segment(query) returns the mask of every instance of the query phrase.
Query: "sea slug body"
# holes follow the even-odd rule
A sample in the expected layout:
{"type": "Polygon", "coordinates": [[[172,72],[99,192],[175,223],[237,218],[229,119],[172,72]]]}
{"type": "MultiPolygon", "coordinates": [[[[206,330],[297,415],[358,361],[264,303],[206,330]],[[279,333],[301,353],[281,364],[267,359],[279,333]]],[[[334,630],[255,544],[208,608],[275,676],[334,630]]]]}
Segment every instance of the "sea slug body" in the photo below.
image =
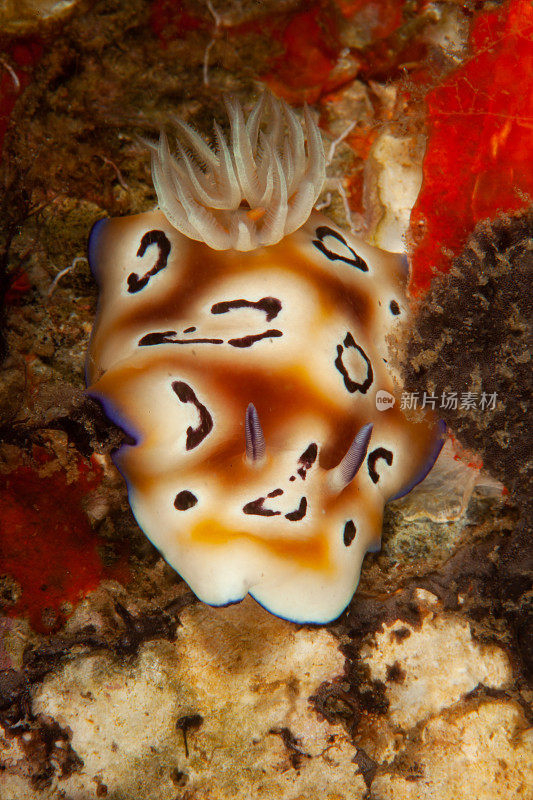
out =
{"type": "Polygon", "coordinates": [[[248,593],[276,615],[302,622],[326,622],[338,616],[354,595],[364,554],[379,545],[384,503],[410,489],[432,466],[442,442],[442,429],[431,415],[418,422],[407,420],[397,403],[383,411],[376,409],[377,391],[398,395],[398,386],[389,368],[387,338],[397,320],[406,315],[404,259],[366,244],[312,210],[325,178],[325,159],[319,132],[309,111],[305,112],[305,128],[287,105],[265,94],[245,119],[239,103],[229,100],[230,142],[215,125],[216,151],[182,121],[176,125],[180,139],[173,157],[165,135],[152,149],[153,175],[159,203],[157,211],[96,223],[90,236],[89,259],[101,293],[87,361],[88,391],[134,439],[116,453],[116,463],[127,482],[130,502],[139,525],[202,600],[215,606],[241,600],[248,593]]]}

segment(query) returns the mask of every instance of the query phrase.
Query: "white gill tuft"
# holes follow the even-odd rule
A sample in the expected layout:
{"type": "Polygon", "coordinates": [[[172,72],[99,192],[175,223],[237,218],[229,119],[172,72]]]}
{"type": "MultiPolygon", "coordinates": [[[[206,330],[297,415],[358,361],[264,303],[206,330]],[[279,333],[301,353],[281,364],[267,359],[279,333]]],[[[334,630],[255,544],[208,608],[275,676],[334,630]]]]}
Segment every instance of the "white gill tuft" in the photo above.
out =
{"type": "Polygon", "coordinates": [[[305,223],[322,189],[325,178],[325,156],[320,132],[308,108],[304,108],[304,127],[297,115],[285,102],[264,93],[245,120],[242,108],[235,98],[227,98],[226,104],[230,126],[229,145],[218,124],[214,124],[216,151],[210,148],[195,130],[179,119],[174,120],[178,138],[175,152],[171,153],[166,135],[162,133],[158,144],[151,144],[152,158],[152,176],[160,208],[172,225],[189,238],[204,242],[213,249],[249,250],[276,243],[305,223]]]}

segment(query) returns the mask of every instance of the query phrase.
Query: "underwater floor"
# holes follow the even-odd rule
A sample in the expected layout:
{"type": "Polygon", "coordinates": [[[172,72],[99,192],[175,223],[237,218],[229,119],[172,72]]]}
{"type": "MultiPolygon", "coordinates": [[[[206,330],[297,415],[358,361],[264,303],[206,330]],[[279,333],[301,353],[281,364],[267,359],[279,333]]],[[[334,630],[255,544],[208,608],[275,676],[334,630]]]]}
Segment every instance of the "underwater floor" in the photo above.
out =
{"type": "MultiPolygon", "coordinates": [[[[449,2],[411,0],[78,0],[0,3],[0,293],[2,297],[0,399],[0,800],[505,800],[533,798],[533,641],[530,369],[532,252],[533,12],[528,0],[449,2]],[[97,377],[119,363],[123,409],[115,411],[86,394],[86,360],[99,292],[87,258],[88,235],[97,220],[148,213],[159,203],[152,181],[149,146],[178,116],[209,139],[215,119],[225,134],[235,181],[210,178],[207,147],[193,158],[191,139],[158,184],[165,231],[185,215],[170,258],[176,270],[191,262],[209,290],[211,281],[202,256],[189,259],[191,230],[218,231],[191,177],[183,194],[187,153],[208,190],[243,190],[230,211],[254,231],[274,233],[287,179],[286,213],[304,206],[297,188],[322,178],[296,166],[299,123],[308,112],[323,140],[326,180],[315,204],[333,227],[302,228],[297,244],[259,245],[258,258],[279,252],[303,284],[289,282],[294,311],[285,329],[283,304],[251,269],[249,298],[224,294],[211,309],[223,334],[188,329],[197,346],[186,363],[172,314],[201,311],[194,275],[180,294],[160,292],[157,314],[145,305],[129,316],[122,310],[137,291],[164,285],[168,235],[144,239],[144,251],[131,254],[125,233],[102,257],[109,270],[129,277],[128,289],[99,298],[112,315],[92,341],[97,377]],[[184,381],[172,384],[187,453],[205,445],[219,404],[246,409],[250,399],[228,391],[247,384],[228,370],[253,353],[263,378],[255,380],[254,412],[239,416],[240,467],[221,479],[219,516],[190,528],[190,539],[206,534],[194,554],[145,536],[160,518],[159,493],[181,442],[164,403],[142,411],[156,367],[130,359],[128,335],[142,325],[145,352],[157,341],[187,375],[222,376],[210,404],[184,381]],[[298,403],[319,444],[302,455],[293,474],[244,506],[254,536],[229,535],[220,523],[245,467],[268,469],[276,441],[292,441],[293,428],[274,425],[260,406],[282,408],[298,403]],[[256,204],[250,200],[258,185],[246,187],[247,148],[238,167],[224,97],[236,98],[248,114],[264,88],[293,108],[298,118],[281,117],[296,155],[276,146],[275,125],[263,125],[253,159],[272,157],[272,186],[256,204]],[[373,424],[372,437],[361,434],[330,482],[341,499],[325,501],[330,520],[352,490],[354,511],[337,543],[307,536],[315,549],[303,548],[297,532],[313,514],[314,469],[331,470],[363,423],[373,424]],[[317,585],[316,620],[336,569],[354,597],[328,624],[302,624],[306,573],[317,585]],[[404,497],[384,504],[429,458],[412,431],[426,420],[446,423],[446,441],[430,474],[404,497]],[[197,594],[219,585],[230,593],[240,574],[257,575],[257,598],[219,607],[203,604],[170,563],[181,565],[197,594]],[[330,328],[355,313],[366,351],[347,336],[332,351],[332,374],[320,368],[329,328],[310,314],[322,301],[330,328]],[[410,271],[395,300],[376,271],[369,246],[396,253],[410,271]],[[270,399],[271,379],[284,358],[288,335],[300,337],[301,382],[278,382],[279,399],[270,399]],[[385,371],[395,410],[382,407],[366,383],[386,346],[385,371]],[[336,420],[330,387],[336,381],[364,405],[336,420]],[[376,277],[376,290],[362,299],[341,277],[350,268],[376,277]],[[232,339],[228,320],[236,310],[264,326],[232,339]],[[257,543],[271,522],[288,532],[261,550],[257,543]],[[151,460],[148,480],[135,457],[142,442],[151,460]],[[125,452],[130,495],[112,456],[125,452]],[[217,345],[215,365],[204,367],[203,348],[217,345]],[[166,208],[161,185],[176,192],[175,206],[166,208]],[[320,435],[333,429],[336,444],[321,444],[320,435]],[[322,278],[319,256],[336,277],[322,278]]],[[[186,474],[196,481],[175,496],[176,515],[201,512],[198,500],[225,463],[219,450],[186,474]]],[[[219,285],[241,287],[248,255],[213,254],[219,285]]],[[[301,164],[314,164],[310,121],[301,164]]],[[[276,256],[268,268],[273,281],[285,265],[276,256]]]]}

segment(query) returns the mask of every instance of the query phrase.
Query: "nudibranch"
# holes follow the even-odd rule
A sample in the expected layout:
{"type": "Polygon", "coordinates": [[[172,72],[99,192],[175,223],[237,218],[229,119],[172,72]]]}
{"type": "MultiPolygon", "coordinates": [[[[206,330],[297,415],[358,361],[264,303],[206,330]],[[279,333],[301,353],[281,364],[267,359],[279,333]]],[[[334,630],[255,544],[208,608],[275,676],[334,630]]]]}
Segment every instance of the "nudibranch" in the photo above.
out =
{"type": "Polygon", "coordinates": [[[379,404],[379,396],[398,397],[398,383],[389,366],[387,339],[397,319],[407,312],[404,291],[406,276],[403,256],[382,251],[349,234],[313,210],[325,178],[325,158],[320,133],[308,109],[303,121],[284,103],[265,95],[245,119],[239,103],[228,100],[229,138],[215,125],[215,150],[184,122],[176,121],[177,147],[172,155],[166,135],[152,149],[152,173],[159,204],[156,211],[95,223],[89,240],[89,260],[101,292],[87,360],[88,391],[132,438],[114,456],[127,483],[130,505],[141,528],[202,601],[216,606],[239,601],[248,593],[274,614],[299,622],[326,622],[339,616],[354,594],[365,552],[379,548],[384,502],[409,491],[431,468],[442,442],[442,429],[432,416],[416,421],[405,418],[399,403],[379,404]]]}

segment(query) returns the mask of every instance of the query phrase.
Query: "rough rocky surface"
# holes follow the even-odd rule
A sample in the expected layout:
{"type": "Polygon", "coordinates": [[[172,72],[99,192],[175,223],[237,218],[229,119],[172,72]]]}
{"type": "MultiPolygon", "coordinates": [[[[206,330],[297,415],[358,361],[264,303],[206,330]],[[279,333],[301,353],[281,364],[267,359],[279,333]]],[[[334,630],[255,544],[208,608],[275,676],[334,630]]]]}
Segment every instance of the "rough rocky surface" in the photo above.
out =
{"type": "MultiPolygon", "coordinates": [[[[492,475],[480,471],[480,456],[448,448],[427,483],[387,508],[381,552],[366,556],[358,592],[341,618],[327,627],[298,626],[276,619],[250,601],[221,610],[201,606],[137,527],[110,455],[125,437],[84,394],[84,358],[98,296],[85,257],[88,232],[98,218],[146,211],[155,202],[147,152],[139,137],[153,137],[173,112],[210,134],[212,117],[225,124],[222,93],[230,90],[248,105],[265,84],[298,107],[305,99],[319,111],[333,180],[322,197],[337,222],[348,223],[385,247],[401,244],[420,179],[425,137],[423,75],[436,82],[469,55],[466,45],[471,18],[497,7],[493,2],[445,3],[246,2],[80,1],[45,5],[46,21],[26,16],[30,5],[0,4],[5,26],[0,37],[0,136],[3,140],[0,205],[0,290],[5,295],[0,386],[0,797],[4,800],[231,800],[250,797],[293,800],[520,799],[533,797],[531,714],[533,663],[530,532],[522,512],[524,473],[514,454],[524,421],[518,392],[488,418],[471,413],[448,416],[451,433],[480,454],[492,475]]],[[[526,369],[522,274],[527,266],[529,234],[509,234],[511,221],[481,227],[448,280],[423,302],[412,340],[413,388],[432,391],[433,369],[460,392],[450,374],[466,375],[465,389],[478,386],[475,365],[509,385],[526,369]],[[453,327],[453,343],[441,335],[443,324],[453,327]],[[513,360],[510,378],[501,368],[505,357],[513,360]]]]}
{"type": "Polygon", "coordinates": [[[432,394],[446,392],[471,392],[474,397],[496,395],[495,402],[442,410],[442,416],[464,445],[480,454],[486,467],[529,507],[533,501],[533,436],[528,420],[528,410],[533,387],[531,363],[533,304],[530,289],[533,272],[533,210],[480,223],[460,257],[455,260],[450,274],[435,281],[416,318],[408,345],[405,370],[407,387],[414,391],[425,391],[432,394]]]}
{"type": "Polygon", "coordinates": [[[307,699],[322,683],[342,670],[343,660],[335,641],[325,630],[299,629],[268,614],[251,601],[221,611],[198,605],[182,616],[175,642],[143,646],[136,661],[126,667],[99,655],[78,661],[40,686],[33,708],[60,721],[74,731],[71,744],[83,761],[83,768],[63,783],[72,798],[82,797],[91,781],[99,777],[111,795],[175,798],[177,785],[186,787],[194,798],[234,798],[283,796],[288,789],[305,798],[347,796],[351,787],[362,789],[364,784],[351,760],[356,750],[340,724],[333,728],[316,716],[307,699]],[[139,767],[131,771],[132,759],[139,767]],[[146,785],[157,787],[146,792],[146,785]]]}
{"type": "Polygon", "coordinates": [[[48,23],[55,23],[60,20],[66,18],[76,5],[77,0],[18,0],[14,2],[10,0],[1,0],[0,5],[0,30],[3,34],[20,36],[34,33],[38,30],[46,27],[48,23]]]}

